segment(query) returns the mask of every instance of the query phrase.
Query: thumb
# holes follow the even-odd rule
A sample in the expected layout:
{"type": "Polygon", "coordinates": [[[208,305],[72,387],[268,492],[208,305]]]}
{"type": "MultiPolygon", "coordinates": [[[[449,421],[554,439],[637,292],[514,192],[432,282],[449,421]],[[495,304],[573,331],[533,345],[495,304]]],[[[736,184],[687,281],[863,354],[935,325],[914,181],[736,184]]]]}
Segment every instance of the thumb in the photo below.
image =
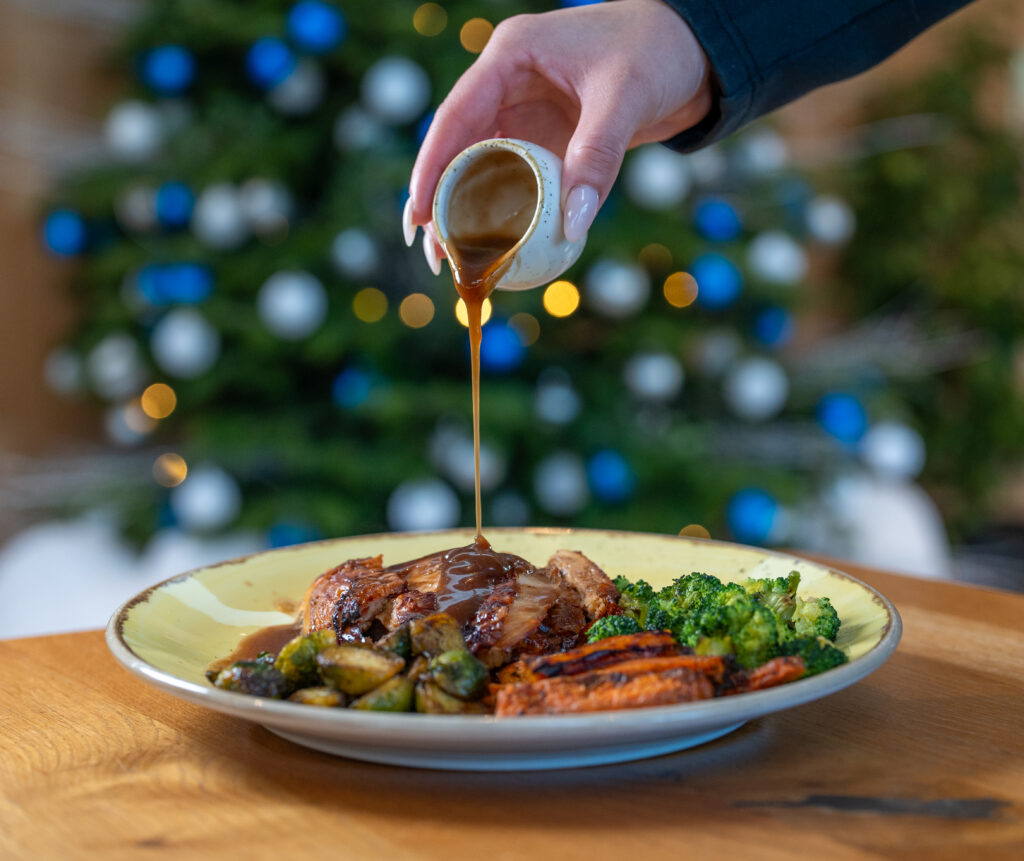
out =
{"type": "Polygon", "coordinates": [[[582,100],[580,120],[567,147],[562,176],[564,200],[563,211],[563,232],[570,242],[583,238],[593,221],[601,204],[608,195],[621,167],[625,153],[636,130],[633,112],[622,107],[630,102],[617,93],[603,92],[582,100]]]}

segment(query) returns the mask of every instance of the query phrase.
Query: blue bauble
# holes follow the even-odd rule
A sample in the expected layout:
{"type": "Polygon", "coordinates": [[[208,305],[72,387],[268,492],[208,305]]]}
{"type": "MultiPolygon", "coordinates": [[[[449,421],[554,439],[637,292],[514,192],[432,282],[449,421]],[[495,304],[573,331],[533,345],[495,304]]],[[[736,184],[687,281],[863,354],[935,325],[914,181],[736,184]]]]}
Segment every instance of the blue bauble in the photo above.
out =
{"type": "Polygon", "coordinates": [[[493,320],[483,327],[480,354],[481,368],[488,372],[498,374],[508,373],[516,369],[523,361],[526,351],[519,333],[505,321],[493,320]]]}
{"type": "Polygon", "coordinates": [[[735,239],[741,234],[742,226],[738,213],[730,203],[720,198],[706,198],[698,204],[695,214],[695,224],[698,231],[705,238],[714,241],[729,241],[735,239]]]}
{"type": "Polygon", "coordinates": [[[279,38],[269,36],[260,39],[251,46],[246,57],[246,71],[251,81],[263,89],[269,89],[280,83],[291,74],[297,63],[295,55],[285,42],[279,38]]]}
{"type": "Polygon", "coordinates": [[[436,111],[431,110],[417,123],[415,131],[417,143],[422,144],[428,132],[436,111]]]}
{"type": "Polygon", "coordinates": [[[791,340],[795,326],[792,314],[784,308],[776,307],[769,307],[758,313],[754,321],[753,332],[757,341],[769,347],[782,347],[791,340]]]}
{"type": "Polygon", "coordinates": [[[286,547],[321,539],[323,536],[319,529],[310,524],[296,521],[279,521],[270,528],[268,535],[268,544],[272,548],[286,547]]]}
{"type": "Polygon", "coordinates": [[[73,210],[67,209],[59,209],[51,212],[45,220],[43,227],[43,238],[45,246],[51,254],[60,257],[70,257],[80,254],[86,247],[88,236],[85,222],[81,215],[73,210]]]}
{"type": "Polygon", "coordinates": [[[588,481],[594,496],[600,502],[609,504],[620,503],[630,498],[635,486],[635,475],[627,460],[617,450],[605,449],[594,454],[587,463],[587,471],[588,481]]]}
{"type": "Polygon", "coordinates": [[[187,89],[193,81],[195,73],[195,61],[191,52],[181,45],[167,44],[152,49],[143,56],[141,64],[141,78],[150,89],[160,94],[170,96],[178,95],[187,89]]]}
{"type": "Polygon", "coordinates": [[[816,412],[818,421],[822,428],[841,442],[852,445],[858,442],[866,433],[868,426],[867,412],[857,396],[843,392],[834,392],[826,395],[819,401],[816,412]]]}
{"type": "Polygon", "coordinates": [[[197,304],[205,300],[212,292],[214,284],[213,272],[205,265],[193,262],[183,262],[171,264],[149,264],[139,271],[136,280],[139,292],[151,305],[160,306],[171,304],[197,304]]]}
{"type": "Polygon", "coordinates": [[[287,19],[288,32],[292,41],[299,49],[312,54],[324,54],[334,49],[344,40],[347,30],[346,20],[338,8],[321,0],[299,0],[289,12],[287,19]]]}
{"type": "Polygon", "coordinates": [[[765,491],[757,488],[747,488],[739,491],[732,496],[728,504],[726,514],[728,526],[733,536],[739,541],[746,543],[762,544],[768,541],[777,517],[779,508],[777,501],[765,491]]]}
{"type": "Polygon", "coordinates": [[[344,408],[352,408],[360,406],[369,398],[372,387],[372,379],[366,371],[357,367],[350,367],[341,372],[335,380],[332,389],[332,396],[335,403],[344,408]]]}
{"type": "Polygon", "coordinates": [[[561,0],[561,5],[564,7],[576,7],[595,4],[604,1],[602,0],[561,0]]]}
{"type": "Polygon", "coordinates": [[[155,205],[157,218],[164,227],[170,229],[184,228],[189,222],[195,202],[194,194],[186,184],[178,181],[169,181],[160,186],[156,194],[155,205]]]}
{"type": "Polygon", "coordinates": [[[731,305],[738,299],[743,287],[743,278],[739,269],[732,261],[720,254],[712,252],[699,256],[689,268],[698,285],[697,304],[711,310],[721,310],[731,305]]]}

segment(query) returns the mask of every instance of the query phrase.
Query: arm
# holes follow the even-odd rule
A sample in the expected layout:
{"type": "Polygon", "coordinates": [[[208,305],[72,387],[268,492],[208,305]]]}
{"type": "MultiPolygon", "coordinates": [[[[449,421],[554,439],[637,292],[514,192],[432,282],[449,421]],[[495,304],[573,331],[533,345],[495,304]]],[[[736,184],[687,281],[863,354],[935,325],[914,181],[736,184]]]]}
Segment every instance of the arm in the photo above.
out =
{"type": "Polygon", "coordinates": [[[878,63],[936,22],[967,4],[971,0],[663,0],[685,19],[708,57],[716,96],[710,112],[697,124],[665,141],[669,146],[686,152],[724,137],[753,120],[821,86],[854,76],[878,63]]]}

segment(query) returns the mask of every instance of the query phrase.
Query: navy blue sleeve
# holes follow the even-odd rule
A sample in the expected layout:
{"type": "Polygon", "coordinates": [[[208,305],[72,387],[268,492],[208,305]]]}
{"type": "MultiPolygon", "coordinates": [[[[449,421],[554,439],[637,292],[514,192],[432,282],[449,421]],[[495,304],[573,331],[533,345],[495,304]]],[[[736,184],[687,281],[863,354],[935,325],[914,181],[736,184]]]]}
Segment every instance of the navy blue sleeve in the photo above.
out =
{"type": "Polygon", "coordinates": [[[878,63],[940,19],[967,5],[970,0],[663,0],[686,20],[709,58],[716,97],[712,109],[702,122],[664,143],[677,150],[691,151],[726,136],[738,128],[818,87],[853,76],[878,63]]]}

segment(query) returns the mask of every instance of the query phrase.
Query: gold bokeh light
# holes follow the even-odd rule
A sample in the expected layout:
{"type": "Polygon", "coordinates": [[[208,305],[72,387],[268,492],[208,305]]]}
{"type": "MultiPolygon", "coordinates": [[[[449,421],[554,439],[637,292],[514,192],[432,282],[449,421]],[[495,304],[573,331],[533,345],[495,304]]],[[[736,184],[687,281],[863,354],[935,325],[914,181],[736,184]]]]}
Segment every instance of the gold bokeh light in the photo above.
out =
{"type": "Polygon", "coordinates": [[[399,307],[399,317],[404,324],[411,328],[421,328],[429,324],[434,316],[435,310],[433,301],[426,295],[421,293],[415,293],[407,296],[403,299],[399,307]]]}
{"type": "Polygon", "coordinates": [[[174,410],[177,404],[177,396],[173,389],[165,383],[154,383],[147,387],[143,392],[140,399],[140,406],[145,415],[153,419],[163,419],[169,416],[174,410]]]}
{"type": "Polygon", "coordinates": [[[388,305],[387,298],[381,290],[373,287],[366,287],[357,292],[353,299],[352,305],[355,316],[363,322],[371,323],[376,322],[383,318],[386,314],[388,305]]]}
{"type": "MultiPolygon", "coordinates": [[[[455,308],[456,319],[467,328],[469,324],[468,313],[464,300],[460,298],[457,302],[455,308]]],[[[491,316],[492,312],[492,305],[490,299],[485,299],[481,307],[481,325],[487,323],[491,316]]]]}
{"type": "Polygon", "coordinates": [[[460,31],[460,42],[467,51],[477,54],[483,51],[493,32],[494,28],[490,22],[482,18],[472,18],[465,23],[460,31]]]}
{"type": "Polygon", "coordinates": [[[513,315],[509,320],[509,326],[513,328],[519,336],[524,346],[529,346],[533,344],[538,340],[540,333],[540,325],[538,320],[532,315],[528,313],[523,312],[513,315]]]}
{"type": "Polygon", "coordinates": [[[570,316],[576,311],[580,303],[580,296],[578,288],[571,282],[564,280],[558,280],[549,285],[546,289],[543,296],[543,304],[546,311],[552,316],[561,318],[570,316]]]}
{"type": "Polygon", "coordinates": [[[670,268],[673,262],[673,257],[671,252],[665,245],[658,243],[652,243],[645,246],[640,252],[638,256],[639,263],[649,270],[664,270],[670,268]]]}
{"type": "Polygon", "coordinates": [[[663,290],[666,299],[673,307],[682,308],[689,306],[696,300],[698,293],[698,284],[695,278],[689,273],[680,271],[671,274],[665,280],[663,290]]]}
{"type": "Polygon", "coordinates": [[[703,526],[699,524],[689,524],[679,531],[679,536],[707,539],[711,538],[709,531],[703,526]]]}
{"type": "Polygon", "coordinates": [[[159,456],[155,461],[153,467],[153,475],[157,483],[165,487],[174,487],[182,483],[187,476],[188,468],[185,459],[176,453],[166,453],[159,456]]]}
{"type": "Polygon", "coordinates": [[[444,8],[437,3],[429,2],[419,6],[414,13],[413,22],[414,29],[421,35],[430,37],[438,35],[445,29],[447,22],[447,14],[444,8]]]}

